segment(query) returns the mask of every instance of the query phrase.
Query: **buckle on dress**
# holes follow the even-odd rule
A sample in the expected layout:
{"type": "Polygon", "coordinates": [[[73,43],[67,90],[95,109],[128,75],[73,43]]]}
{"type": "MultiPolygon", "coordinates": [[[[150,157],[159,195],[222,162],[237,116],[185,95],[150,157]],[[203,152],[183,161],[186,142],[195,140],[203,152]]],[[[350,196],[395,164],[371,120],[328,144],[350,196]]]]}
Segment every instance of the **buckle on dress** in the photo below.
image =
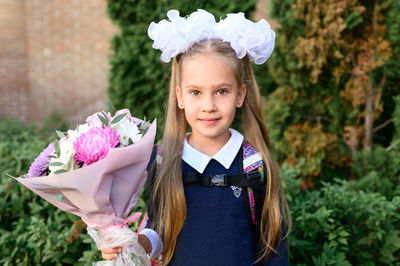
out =
{"type": "Polygon", "coordinates": [[[225,174],[218,174],[220,175],[209,176],[209,187],[214,186],[227,186],[227,175],[225,174]]]}

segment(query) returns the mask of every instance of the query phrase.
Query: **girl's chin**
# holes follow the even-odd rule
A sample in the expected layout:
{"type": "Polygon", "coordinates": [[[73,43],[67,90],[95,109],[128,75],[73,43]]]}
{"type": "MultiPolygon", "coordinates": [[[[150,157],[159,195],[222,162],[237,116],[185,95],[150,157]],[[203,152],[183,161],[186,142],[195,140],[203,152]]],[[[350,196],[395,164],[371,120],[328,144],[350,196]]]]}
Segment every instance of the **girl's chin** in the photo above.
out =
{"type": "Polygon", "coordinates": [[[213,142],[217,140],[226,141],[226,139],[229,139],[230,135],[229,129],[228,128],[224,129],[215,127],[206,127],[201,129],[197,128],[192,128],[192,134],[191,138],[192,138],[196,139],[196,143],[198,141],[204,142],[205,141],[213,141],[213,142]]]}

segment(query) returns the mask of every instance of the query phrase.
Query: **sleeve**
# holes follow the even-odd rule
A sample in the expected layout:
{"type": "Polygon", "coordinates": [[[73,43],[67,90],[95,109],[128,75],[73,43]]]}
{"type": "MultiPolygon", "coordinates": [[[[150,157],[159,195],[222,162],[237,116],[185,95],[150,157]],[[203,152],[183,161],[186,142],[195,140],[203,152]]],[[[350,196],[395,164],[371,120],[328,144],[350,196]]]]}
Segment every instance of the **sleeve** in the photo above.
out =
{"type": "Polygon", "coordinates": [[[150,259],[157,258],[161,253],[163,249],[163,244],[161,239],[157,233],[157,232],[151,229],[147,228],[145,228],[139,233],[144,235],[150,240],[152,248],[152,251],[150,255],[150,259]]]}

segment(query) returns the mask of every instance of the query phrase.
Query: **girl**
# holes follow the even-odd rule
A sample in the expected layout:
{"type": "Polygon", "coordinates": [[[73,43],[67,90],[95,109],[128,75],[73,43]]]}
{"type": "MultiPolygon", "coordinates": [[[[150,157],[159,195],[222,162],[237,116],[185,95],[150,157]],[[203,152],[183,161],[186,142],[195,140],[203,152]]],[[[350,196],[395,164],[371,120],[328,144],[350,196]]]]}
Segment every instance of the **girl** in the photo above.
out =
{"type": "MultiPolygon", "coordinates": [[[[254,263],[265,265],[288,265],[288,253],[286,241],[288,231],[285,222],[291,224],[287,206],[280,184],[278,167],[270,153],[268,134],[262,116],[259,91],[253,73],[250,61],[260,64],[265,62],[271,54],[274,44],[274,34],[265,20],[255,23],[246,20],[242,13],[229,15],[225,20],[216,23],[213,16],[205,11],[200,10],[182,19],[177,11],[168,11],[169,21],[163,20],[158,24],[152,23],[149,28],[149,35],[154,41],[153,47],[163,50],[162,61],[168,61],[173,58],[168,106],[162,143],[149,163],[153,170],[149,177],[150,202],[148,227],[138,234],[140,242],[151,257],[157,257],[162,250],[163,263],[174,265],[250,265],[254,263]],[[247,151],[254,149],[262,162],[250,174],[259,174],[255,180],[244,172],[247,151]],[[245,136],[230,128],[237,108],[242,108],[242,128],[245,136]],[[256,200],[252,213],[249,220],[248,204],[256,200]],[[261,206],[257,215],[257,204],[261,206]]],[[[120,251],[120,247],[102,251],[104,259],[113,259],[120,251]]],[[[249,168],[257,164],[257,160],[250,159],[249,168]]]]}

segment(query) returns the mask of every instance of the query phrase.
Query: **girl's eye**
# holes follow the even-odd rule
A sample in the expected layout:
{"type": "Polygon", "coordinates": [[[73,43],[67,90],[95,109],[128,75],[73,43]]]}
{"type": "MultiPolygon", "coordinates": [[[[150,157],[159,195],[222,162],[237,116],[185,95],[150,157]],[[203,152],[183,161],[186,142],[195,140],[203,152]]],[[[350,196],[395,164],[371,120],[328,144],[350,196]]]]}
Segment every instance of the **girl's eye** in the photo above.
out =
{"type": "Polygon", "coordinates": [[[197,96],[201,93],[197,90],[194,90],[190,91],[190,94],[194,95],[192,96],[197,96]]]}
{"type": "Polygon", "coordinates": [[[218,95],[225,95],[228,91],[224,89],[219,89],[217,92],[218,95]]]}

